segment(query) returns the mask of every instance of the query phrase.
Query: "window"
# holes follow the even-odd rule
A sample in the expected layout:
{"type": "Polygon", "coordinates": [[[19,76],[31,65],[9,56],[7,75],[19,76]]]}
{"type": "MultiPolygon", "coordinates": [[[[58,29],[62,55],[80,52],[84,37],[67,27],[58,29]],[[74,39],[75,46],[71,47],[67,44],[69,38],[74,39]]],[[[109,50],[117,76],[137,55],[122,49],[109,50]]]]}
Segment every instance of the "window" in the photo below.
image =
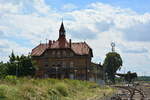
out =
{"type": "Polygon", "coordinates": [[[70,54],[71,58],[73,55],[73,53],[71,51],[70,54]]]}
{"type": "Polygon", "coordinates": [[[60,57],[60,51],[58,51],[57,54],[58,57],[60,57]]]}
{"type": "Polygon", "coordinates": [[[55,51],[52,51],[52,55],[55,55],[55,51]]]}
{"type": "Polygon", "coordinates": [[[48,67],[48,64],[45,64],[45,67],[48,67]]]}
{"type": "Polygon", "coordinates": [[[63,51],[63,56],[66,56],[66,51],[63,51]]]}
{"type": "Polygon", "coordinates": [[[44,64],[47,69],[48,66],[48,61],[45,61],[44,64]]]}
{"type": "Polygon", "coordinates": [[[66,67],[66,63],[64,62],[62,62],[62,67],[66,67]]]}
{"type": "Polygon", "coordinates": [[[70,67],[74,67],[74,64],[71,60],[70,65],[70,67]]]}
{"type": "Polygon", "coordinates": [[[45,54],[46,57],[48,55],[46,51],[45,54]]]}

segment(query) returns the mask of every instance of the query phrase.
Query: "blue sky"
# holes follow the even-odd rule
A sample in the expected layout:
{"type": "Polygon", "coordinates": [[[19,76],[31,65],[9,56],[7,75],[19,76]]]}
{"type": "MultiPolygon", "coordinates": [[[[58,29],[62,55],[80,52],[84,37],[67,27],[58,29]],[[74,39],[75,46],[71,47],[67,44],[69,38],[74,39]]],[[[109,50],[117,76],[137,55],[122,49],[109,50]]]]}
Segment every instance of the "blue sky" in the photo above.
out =
{"type": "Polygon", "coordinates": [[[123,60],[123,64],[121,72],[127,71],[138,72],[139,75],[150,75],[150,71],[148,70],[150,66],[150,19],[150,0],[6,0],[0,0],[0,61],[8,61],[8,56],[12,50],[17,54],[28,54],[36,46],[41,42],[44,43],[46,42],[46,38],[50,40],[56,40],[58,37],[58,31],[63,17],[64,23],[66,29],[67,39],[71,38],[73,42],[79,42],[86,41],[90,46],[93,50],[94,56],[92,61],[98,63],[100,62],[103,63],[106,54],[112,50],[110,44],[113,40],[116,44],[116,51],[122,56],[123,60]]]}
{"type": "Polygon", "coordinates": [[[128,8],[133,9],[133,10],[138,12],[141,13],[150,12],[150,5],[149,7],[150,1],[148,0],[46,0],[45,2],[50,5],[51,5],[55,8],[59,9],[59,8],[68,3],[71,3],[78,6],[80,8],[85,7],[82,5],[87,5],[94,2],[101,2],[107,4],[114,5],[112,6],[117,6],[123,8],[128,8]]]}

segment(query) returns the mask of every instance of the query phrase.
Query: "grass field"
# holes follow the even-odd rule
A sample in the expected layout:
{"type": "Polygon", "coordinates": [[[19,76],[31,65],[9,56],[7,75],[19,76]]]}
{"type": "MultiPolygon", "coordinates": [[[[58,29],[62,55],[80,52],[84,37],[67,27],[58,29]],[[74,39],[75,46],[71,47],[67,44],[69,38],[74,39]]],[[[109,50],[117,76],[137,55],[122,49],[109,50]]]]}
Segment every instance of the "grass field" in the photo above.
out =
{"type": "Polygon", "coordinates": [[[41,79],[23,78],[18,78],[11,76],[9,76],[4,79],[1,79],[0,82],[0,100],[87,100],[87,98],[91,98],[97,96],[102,97],[105,95],[107,96],[112,94],[114,90],[111,88],[107,86],[100,86],[94,83],[90,82],[75,80],[63,79],[65,80],[49,79],[41,79]]]}

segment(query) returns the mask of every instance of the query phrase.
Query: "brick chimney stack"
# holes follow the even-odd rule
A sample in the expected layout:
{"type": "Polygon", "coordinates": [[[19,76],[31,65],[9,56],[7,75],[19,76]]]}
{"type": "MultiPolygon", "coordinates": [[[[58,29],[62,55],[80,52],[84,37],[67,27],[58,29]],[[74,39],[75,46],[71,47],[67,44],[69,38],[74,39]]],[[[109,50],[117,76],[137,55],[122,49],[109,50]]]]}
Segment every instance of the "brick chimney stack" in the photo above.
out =
{"type": "Polygon", "coordinates": [[[51,48],[52,42],[53,41],[49,40],[49,48],[51,48]]]}
{"type": "Polygon", "coordinates": [[[69,39],[69,46],[71,49],[71,43],[72,45],[71,39],[69,39]]]}

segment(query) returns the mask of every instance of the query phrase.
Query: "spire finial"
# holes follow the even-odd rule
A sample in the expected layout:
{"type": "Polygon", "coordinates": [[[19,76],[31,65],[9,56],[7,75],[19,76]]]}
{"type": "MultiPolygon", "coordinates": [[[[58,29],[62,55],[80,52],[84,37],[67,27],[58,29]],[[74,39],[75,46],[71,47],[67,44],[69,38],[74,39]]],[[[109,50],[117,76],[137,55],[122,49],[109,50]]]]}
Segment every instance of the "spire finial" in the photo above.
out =
{"type": "Polygon", "coordinates": [[[59,34],[60,36],[64,35],[65,37],[65,27],[64,29],[63,19],[59,30],[59,34]]]}
{"type": "Polygon", "coordinates": [[[63,21],[63,16],[62,18],[62,23],[63,21]]]}

